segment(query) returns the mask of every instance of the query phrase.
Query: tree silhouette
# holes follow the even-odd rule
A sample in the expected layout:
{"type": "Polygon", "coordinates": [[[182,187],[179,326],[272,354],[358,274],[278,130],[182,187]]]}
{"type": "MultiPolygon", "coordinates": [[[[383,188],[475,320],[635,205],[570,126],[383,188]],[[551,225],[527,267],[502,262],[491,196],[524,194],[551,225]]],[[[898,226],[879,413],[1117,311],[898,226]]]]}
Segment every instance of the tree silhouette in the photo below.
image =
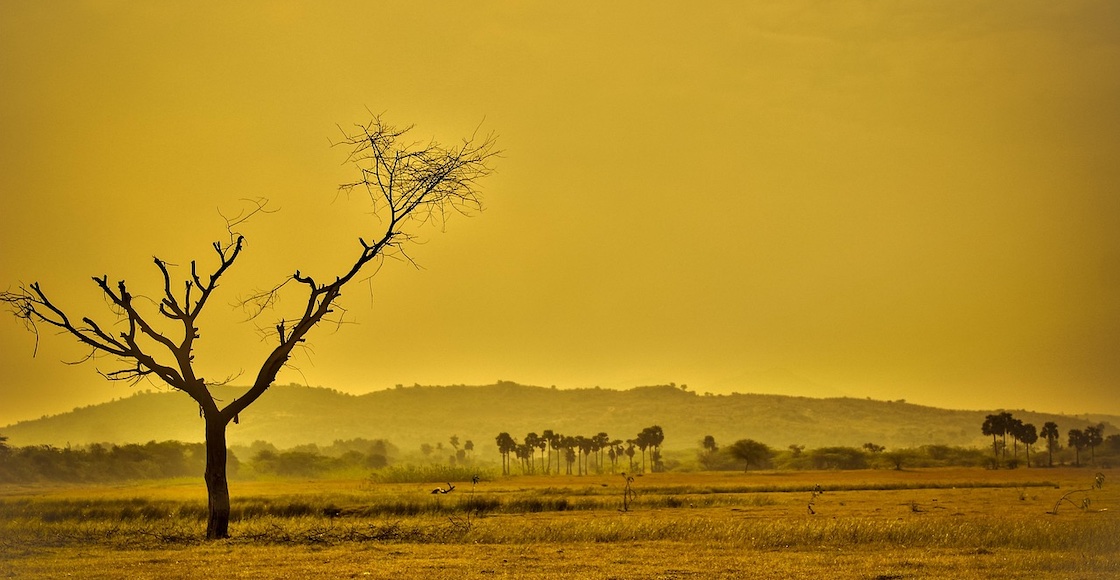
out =
{"type": "MultiPolygon", "coordinates": [[[[477,181],[491,172],[489,164],[496,154],[493,137],[464,139],[458,146],[444,147],[434,142],[418,143],[407,136],[412,127],[394,128],[375,116],[371,122],[344,133],[338,145],[349,149],[347,160],[358,169],[358,179],[340,186],[341,193],[368,196],[372,218],[368,232],[362,237],[349,265],[323,282],[299,270],[278,285],[242,301],[255,317],[275,307],[281,292],[302,295],[302,310],[275,322],[274,346],[261,363],[251,386],[223,407],[209,389],[229,381],[210,381],[195,372],[195,341],[200,338],[199,320],[224,275],[241,256],[245,238],[234,231],[241,220],[227,221],[228,241],[213,243],[214,261],[210,268],[191,260],[189,272],[176,282],[172,264],[157,257],[153,262],[162,280],[162,293],[152,298],[134,295],[124,280],[112,284],[106,274],[92,279],[112,311],[109,323],[73,313],[53,299],[38,282],[0,293],[0,298],[36,337],[37,348],[40,327],[51,327],[75,339],[91,350],[86,360],[107,354],[117,359],[118,367],[102,374],[109,380],[136,381],[152,377],[191,397],[198,404],[204,423],[207,458],[204,478],[208,489],[207,539],[228,538],[229,505],[226,426],[267,391],[296,348],[304,344],[311,330],[325,320],[340,322],[337,300],[346,286],[391,255],[409,260],[406,248],[414,239],[417,227],[443,223],[451,213],[469,214],[481,207],[477,181]]],[[[261,201],[249,216],[265,208],[261,201]]]]}
{"type": "Polygon", "coordinates": [[[1075,465],[1080,467],[1080,451],[1088,445],[1088,438],[1082,430],[1076,429],[1071,429],[1068,433],[1068,446],[1075,448],[1075,465]]]}
{"type": "Polygon", "coordinates": [[[1004,412],[996,414],[991,414],[987,415],[982,426],[982,433],[993,437],[994,466],[998,467],[1000,458],[1000,450],[1002,449],[1004,458],[1006,455],[1006,438],[1012,417],[1010,413],[1004,412]],[[1002,447],[997,442],[996,436],[1002,437],[1002,447]]]}
{"type": "Polygon", "coordinates": [[[524,445],[530,448],[530,463],[529,468],[530,472],[535,472],[535,465],[533,456],[538,448],[538,446],[542,441],[539,435],[534,432],[529,432],[524,439],[524,445]]]}
{"type": "Polygon", "coordinates": [[[547,439],[539,435],[535,443],[535,447],[539,450],[541,454],[542,468],[542,472],[547,473],[548,464],[546,461],[546,451],[548,448],[549,444],[547,439]]]}
{"type": "Polygon", "coordinates": [[[641,457],[642,464],[641,467],[642,473],[646,473],[646,451],[650,444],[648,434],[643,431],[633,440],[634,444],[638,447],[641,457]]]}
{"type": "Polygon", "coordinates": [[[1053,452],[1059,441],[1060,435],[1057,424],[1049,421],[1045,422],[1040,432],[1040,436],[1046,439],[1049,457],[1048,462],[1049,467],[1053,465],[1053,452]]]}
{"type": "Polygon", "coordinates": [[[610,456],[612,463],[612,474],[616,472],[619,459],[624,451],[622,447],[623,441],[620,439],[615,439],[610,441],[609,445],[610,447],[610,456]]]}
{"type": "Polygon", "coordinates": [[[577,435],[576,440],[579,453],[583,456],[582,461],[583,468],[581,474],[589,474],[589,458],[592,452],[594,445],[592,438],[577,435]]]}
{"type": "Polygon", "coordinates": [[[1011,417],[1009,414],[1006,424],[1006,433],[1012,437],[1013,443],[1013,457],[1017,462],[1018,447],[1018,443],[1022,441],[1022,437],[1024,425],[1021,419],[1011,417]]]}
{"type": "Polygon", "coordinates": [[[520,462],[522,474],[532,473],[534,468],[534,459],[535,447],[526,443],[516,444],[515,453],[520,462]]]}
{"type": "Polygon", "coordinates": [[[1017,427],[1017,439],[1023,442],[1026,450],[1027,468],[1031,467],[1031,462],[1030,457],[1031,447],[1039,438],[1035,425],[1030,423],[1025,423],[1017,427]]]}
{"type": "Polygon", "coordinates": [[[593,438],[592,436],[593,449],[597,455],[597,472],[602,472],[603,468],[603,458],[605,450],[609,447],[610,441],[609,435],[605,432],[599,432],[593,438]]]}
{"type": "Polygon", "coordinates": [[[1095,448],[1103,442],[1102,432],[1104,427],[1103,424],[1099,424],[1086,427],[1083,432],[1084,434],[1086,446],[1088,446],[1091,452],[1091,462],[1095,467],[1095,448]]]}
{"type": "Polygon", "coordinates": [[[543,448],[547,450],[547,458],[545,461],[545,474],[549,474],[551,470],[551,453],[554,448],[554,443],[556,439],[556,435],[553,430],[550,429],[542,430],[541,437],[544,446],[543,448]]]}
{"type": "MultiPolygon", "coordinates": [[[[643,429],[633,441],[638,446],[642,453],[642,468],[643,474],[646,470],[646,465],[645,461],[647,449],[650,450],[651,458],[651,465],[650,469],[656,471],[659,462],[652,461],[652,452],[657,450],[664,440],[664,433],[660,426],[655,425],[643,429]]],[[[658,452],[658,461],[661,455],[658,452]]]]}
{"type": "Polygon", "coordinates": [[[704,457],[710,458],[719,448],[716,439],[711,435],[706,435],[702,441],[701,446],[704,451],[704,457]]]}
{"type": "Polygon", "coordinates": [[[752,464],[760,466],[764,465],[771,455],[771,449],[766,445],[752,439],[743,439],[735,442],[728,448],[728,452],[734,457],[744,463],[744,470],[747,471],[752,464]]]}
{"type": "Polygon", "coordinates": [[[882,453],[887,447],[870,442],[863,444],[862,448],[873,454],[882,453]]]}
{"type": "MultiPolygon", "coordinates": [[[[1001,448],[1000,455],[1004,456],[1004,460],[1007,460],[1007,438],[1015,429],[1015,425],[1018,420],[1006,411],[1001,411],[998,416],[999,417],[1000,433],[1004,442],[1001,448]]],[[[1016,453],[1018,453],[1018,448],[1016,448],[1016,453]]]]}
{"type": "Polygon", "coordinates": [[[567,474],[572,475],[571,464],[574,462],[577,468],[576,473],[577,475],[582,473],[582,468],[579,455],[581,444],[582,436],[569,436],[565,438],[564,443],[566,454],[566,460],[568,461],[567,470],[567,474]]]}
{"type": "Polygon", "coordinates": [[[517,444],[507,432],[501,432],[495,438],[498,449],[502,459],[502,463],[503,475],[510,475],[509,454],[515,450],[517,444]]]}
{"type": "Polygon", "coordinates": [[[566,475],[572,475],[572,464],[577,461],[578,457],[575,450],[576,449],[574,439],[570,437],[565,439],[563,447],[564,449],[564,456],[566,463],[566,475]]]}
{"type": "Polygon", "coordinates": [[[651,457],[652,469],[655,471],[661,471],[662,467],[660,449],[665,437],[661,426],[655,425],[648,428],[649,434],[650,432],[649,438],[651,446],[656,453],[656,458],[651,457]]]}

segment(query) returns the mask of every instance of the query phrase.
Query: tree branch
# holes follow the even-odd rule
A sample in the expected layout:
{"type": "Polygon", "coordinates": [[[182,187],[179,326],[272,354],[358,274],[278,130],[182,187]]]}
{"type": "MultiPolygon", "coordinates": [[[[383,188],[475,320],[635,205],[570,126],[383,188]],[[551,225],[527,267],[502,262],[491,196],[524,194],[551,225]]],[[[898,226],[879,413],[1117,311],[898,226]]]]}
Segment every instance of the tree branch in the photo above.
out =
{"type": "MultiPolygon", "coordinates": [[[[359,125],[353,133],[342,131],[343,139],[334,145],[350,148],[346,160],[358,168],[359,180],[339,186],[339,191],[348,194],[356,189],[365,191],[371,204],[375,220],[380,226],[372,236],[358,236],[359,249],[350,267],[336,276],[333,282],[321,285],[298,269],[290,279],[306,287],[305,307],[298,320],[282,319],[275,327],[278,344],[266,358],[252,387],[222,411],[224,416],[233,417],[258,398],[272,384],[280,370],[286,365],[295,347],[304,341],[307,334],[331,313],[334,301],[341,295],[343,287],[356,277],[366,265],[387,255],[399,255],[411,262],[403,246],[415,238],[408,230],[434,222],[444,225],[451,212],[466,215],[483,207],[475,183],[492,172],[490,164],[498,154],[493,135],[478,140],[477,134],[463,141],[458,147],[446,148],[432,141],[406,143],[402,140],[413,127],[397,128],[385,123],[376,115],[369,124],[359,125]]],[[[251,304],[260,311],[278,303],[278,294],[286,285],[287,280],[270,290],[256,294],[241,304],[251,304]]]]}

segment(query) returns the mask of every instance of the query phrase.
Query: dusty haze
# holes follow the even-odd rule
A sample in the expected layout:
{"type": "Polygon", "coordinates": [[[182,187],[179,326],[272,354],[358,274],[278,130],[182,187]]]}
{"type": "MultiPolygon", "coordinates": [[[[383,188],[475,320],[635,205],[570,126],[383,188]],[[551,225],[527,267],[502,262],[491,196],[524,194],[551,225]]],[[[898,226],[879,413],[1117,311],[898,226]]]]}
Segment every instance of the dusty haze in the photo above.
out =
{"type": "MultiPolygon", "coordinates": [[[[487,384],[503,379],[548,386],[621,388],[674,381],[700,392],[756,392],[897,399],[950,408],[1022,408],[1061,412],[1120,413],[1120,163],[1120,7],[1111,2],[962,2],[911,4],[785,2],[696,8],[633,2],[577,3],[540,7],[511,2],[461,3],[33,3],[0,0],[0,248],[0,286],[39,281],[61,303],[103,318],[106,311],[90,276],[103,274],[157,291],[153,254],[180,266],[207,260],[242,198],[268,197],[281,211],[250,222],[248,246],[203,321],[197,361],[210,380],[256,370],[267,348],[238,312],[218,308],[300,269],[325,275],[356,252],[362,208],[335,197],[335,186],[353,176],[331,141],[338,129],[382,112],[391,123],[417,123],[417,138],[453,141],[479,130],[497,133],[504,156],[484,186],[487,211],[428,233],[413,254],[424,269],[390,262],[369,286],[351,288],[345,299],[353,325],[314,331],[312,349],[279,379],[358,393],[405,384],[487,384]]],[[[44,333],[35,359],[33,338],[11,317],[0,322],[0,425],[128,394],[129,386],[102,381],[90,366],[61,365],[84,354],[69,338],[44,333]]]]}

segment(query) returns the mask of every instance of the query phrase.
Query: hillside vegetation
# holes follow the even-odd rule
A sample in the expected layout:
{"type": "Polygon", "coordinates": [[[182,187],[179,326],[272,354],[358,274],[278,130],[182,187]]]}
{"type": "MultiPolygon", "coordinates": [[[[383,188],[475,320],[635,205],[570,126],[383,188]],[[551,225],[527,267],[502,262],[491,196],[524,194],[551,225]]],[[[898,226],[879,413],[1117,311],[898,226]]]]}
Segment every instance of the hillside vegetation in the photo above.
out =
{"type": "MultiPolygon", "coordinates": [[[[904,403],[847,398],[815,398],[754,394],[702,395],[671,386],[637,387],[629,390],[544,388],[503,382],[486,386],[411,386],[353,396],[330,389],[290,385],[274,387],[228,429],[230,445],[248,445],[259,439],[284,448],[307,443],[323,445],[351,438],[384,439],[402,449],[415,449],[424,444],[446,443],[451,435],[474,442],[480,452],[497,454],[493,439],[500,431],[518,435],[550,429],[558,433],[589,434],[605,431],[613,437],[630,438],[649,425],[659,425],[665,430],[665,450],[695,449],[707,434],[724,443],[748,437],[780,449],[794,443],[812,448],[838,445],[859,447],[868,441],[891,448],[937,444],[981,447],[989,444],[979,429],[990,410],[965,411],[941,409],[904,403]]],[[[198,443],[204,434],[197,407],[182,393],[143,391],[126,398],[0,428],[10,445],[81,445],[93,443],[139,443],[170,440],[198,443]]],[[[1094,423],[1120,424],[1120,418],[1104,415],[1074,417],[1015,410],[1015,416],[1038,425],[1052,420],[1064,431],[1094,423]]],[[[215,389],[217,398],[229,399],[242,389],[225,387],[215,389]]]]}

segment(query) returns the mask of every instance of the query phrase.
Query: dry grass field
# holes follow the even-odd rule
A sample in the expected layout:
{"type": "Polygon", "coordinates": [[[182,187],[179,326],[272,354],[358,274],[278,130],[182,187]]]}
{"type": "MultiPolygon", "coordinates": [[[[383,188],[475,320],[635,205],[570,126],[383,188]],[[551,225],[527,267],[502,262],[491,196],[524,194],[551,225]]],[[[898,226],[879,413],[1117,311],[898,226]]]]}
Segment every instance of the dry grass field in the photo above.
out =
{"type": "Polygon", "coordinates": [[[513,477],[478,483],[458,482],[452,495],[431,495],[432,484],[382,484],[349,480],[233,482],[232,540],[203,542],[204,492],[200,481],[191,480],[96,486],[0,487],[0,578],[437,578],[782,578],[820,576],[831,578],[1120,578],[1120,479],[1109,470],[1059,468],[1004,470],[961,469],[652,474],[635,478],[629,511],[623,511],[623,476],[513,477]],[[1102,487],[1095,487],[1097,472],[1105,476],[1102,487]]]}

